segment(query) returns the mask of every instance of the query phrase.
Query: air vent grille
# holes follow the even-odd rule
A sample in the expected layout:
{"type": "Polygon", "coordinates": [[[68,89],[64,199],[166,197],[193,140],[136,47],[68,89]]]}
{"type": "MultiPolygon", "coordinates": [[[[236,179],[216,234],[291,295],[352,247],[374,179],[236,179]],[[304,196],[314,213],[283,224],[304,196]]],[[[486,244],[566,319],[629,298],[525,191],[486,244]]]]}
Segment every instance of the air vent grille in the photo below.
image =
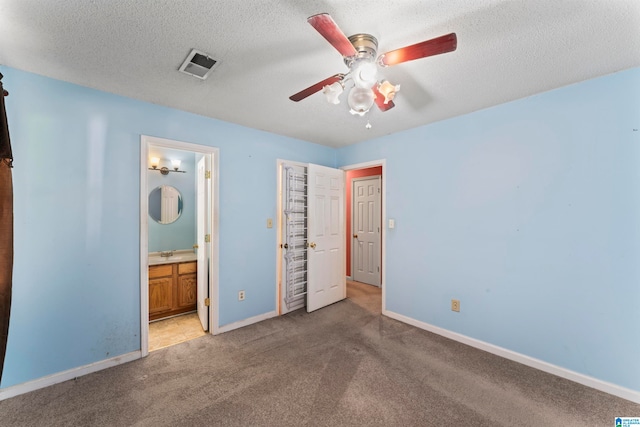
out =
{"type": "Polygon", "coordinates": [[[178,70],[182,72],[203,80],[207,78],[210,73],[219,65],[219,61],[211,58],[209,54],[193,49],[192,50],[178,70]]]}

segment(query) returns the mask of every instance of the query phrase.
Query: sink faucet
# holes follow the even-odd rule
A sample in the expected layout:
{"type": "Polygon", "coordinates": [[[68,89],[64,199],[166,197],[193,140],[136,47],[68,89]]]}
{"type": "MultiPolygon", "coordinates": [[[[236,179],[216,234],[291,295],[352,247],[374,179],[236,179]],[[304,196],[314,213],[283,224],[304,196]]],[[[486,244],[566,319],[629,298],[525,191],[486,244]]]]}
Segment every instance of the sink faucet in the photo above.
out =
{"type": "Polygon", "coordinates": [[[162,251],[160,255],[162,256],[160,257],[169,257],[173,256],[173,251],[162,251]]]}

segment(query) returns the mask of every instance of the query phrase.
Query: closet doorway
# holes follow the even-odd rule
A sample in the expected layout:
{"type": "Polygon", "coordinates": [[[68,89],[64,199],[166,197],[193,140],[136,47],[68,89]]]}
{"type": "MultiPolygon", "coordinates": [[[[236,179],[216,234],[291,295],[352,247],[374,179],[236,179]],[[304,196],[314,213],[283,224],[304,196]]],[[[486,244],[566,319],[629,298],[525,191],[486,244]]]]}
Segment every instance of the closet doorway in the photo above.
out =
{"type": "Polygon", "coordinates": [[[345,259],[344,171],[320,165],[279,160],[277,164],[278,178],[278,208],[277,227],[278,231],[276,308],[279,315],[305,307],[309,313],[346,298],[346,281],[342,271],[345,259]]]}
{"type": "Polygon", "coordinates": [[[140,233],[141,352],[144,357],[152,350],[217,331],[219,315],[218,296],[218,149],[210,147],[142,135],[141,140],[140,233]]]}
{"type": "MultiPolygon", "coordinates": [[[[310,256],[315,255],[317,251],[315,234],[313,230],[313,217],[319,213],[316,209],[309,209],[309,188],[319,182],[308,170],[309,164],[282,160],[278,160],[277,168],[278,186],[277,202],[278,210],[277,222],[278,226],[278,238],[276,254],[276,284],[277,288],[276,303],[278,316],[307,306],[308,297],[307,293],[309,280],[314,280],[314,275],[307,270],[307,262],[310,256]],[[291,192],[287,194],[287,186],[291,192]]],[[[371,256],[378,259],[380,269],[378,278],[382,294],[382,311],[385,312],[385,256],[386,232],[383,226],[386,220],[386,210],[384,192],[386,186],[385,159],[371,162],[351,165],[340,168],[344,173],[341,197],[345,200],[338,205],[346,207],[335,210],[343,220],[344,228],[340,225],[337,229],[344,238],[342,248],[336,252],[336,259],[341,258],[341,261],[322,269],[324,275],[328,277],[328,283],[344,286],[343,298],[346,298],[346,281],[352,279],[351,270],[352,257],[351,252],[353,235],[351,224],[352,219],[350,198],[352,181],[347,178],[350,174],[357,177],[377,175],[380,183],[379,214],[377,218],[379,225],[379,247],[371,256]]],[[[379,208],[373,207],[374,212],[379,208]]]]}

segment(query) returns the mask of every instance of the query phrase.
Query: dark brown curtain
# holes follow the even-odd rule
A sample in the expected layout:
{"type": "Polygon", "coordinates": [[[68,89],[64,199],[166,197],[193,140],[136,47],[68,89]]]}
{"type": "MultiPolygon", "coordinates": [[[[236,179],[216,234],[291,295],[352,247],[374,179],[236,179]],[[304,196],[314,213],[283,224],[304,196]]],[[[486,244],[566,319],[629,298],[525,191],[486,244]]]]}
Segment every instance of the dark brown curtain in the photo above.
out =
{"type": "Polygon", "coordinates": [[[8,334],[11,302],[13,259],[13,197],[12,174],[11,169],[13,160],[4,100],[8,93],[4,89],[2,83],[2,75],[0,72],[0,381],[2,377],[8,334]]]}

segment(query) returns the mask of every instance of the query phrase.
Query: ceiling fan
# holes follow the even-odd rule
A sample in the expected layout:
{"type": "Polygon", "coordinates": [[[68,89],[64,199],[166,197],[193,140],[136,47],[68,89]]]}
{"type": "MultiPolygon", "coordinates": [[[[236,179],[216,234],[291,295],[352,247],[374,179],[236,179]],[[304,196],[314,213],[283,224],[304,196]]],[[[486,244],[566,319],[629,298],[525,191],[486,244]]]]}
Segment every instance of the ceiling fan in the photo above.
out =
{"type": "Polygon", "coordinates": [[[377,39],[370,34],[360,33],[346,37],[328,13],[312,15],[306,20],[343,56],[344,62],[349,69],[348,73],[338,73],[307,88],[291,96],[291,100],[297,102],[313,94],[322,90],[330,103],[336,104],[340,103],[339,96],[344,92],[346,82],[353,81],[353,86],[348,93],[347,102],[352,114],[363,116],[368,112],[374,103],[382,111],[386,111],[394,107],[393,100],[401,85],[393,85],[388,80],[378,80],[378,67],[386,67],[417,59],[423,58],[453,51],[457,49],[457,38],[455,32],[381,54],[376,59],[378,44],[377,39]]]}

